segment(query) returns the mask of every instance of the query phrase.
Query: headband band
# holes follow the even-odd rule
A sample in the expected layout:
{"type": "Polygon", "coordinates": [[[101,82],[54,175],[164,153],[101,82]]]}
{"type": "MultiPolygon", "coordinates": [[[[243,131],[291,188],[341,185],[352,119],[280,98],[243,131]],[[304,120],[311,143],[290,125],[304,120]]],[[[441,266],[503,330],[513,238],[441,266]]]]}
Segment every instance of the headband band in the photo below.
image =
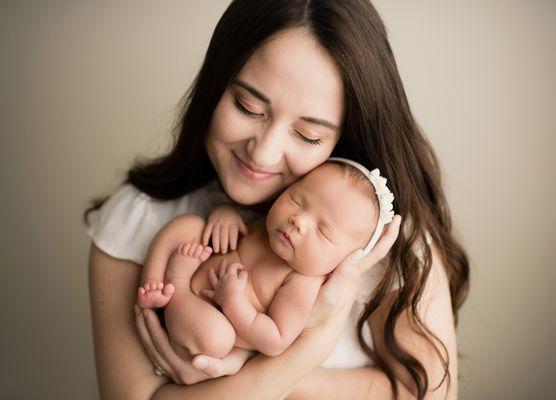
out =
{"type": "Polygon", "coordinates": [[[392,221],[394,215],[393,206],[394,195],[388,188],[386,185],[387,179],[381,176],[378,167],[370,171],[362,165],[354,161],[345,158],[337,157],[330,157],[327,161],[332,161],[341,162],[352,166],[359,170],[370,181],[374,188],[379,204],[379,216],[376,228],[371,237],[371,238],[361,252],[361,257],[366,256],[374,246],[380,237],[385,225],[386,225],[392,221]]]}

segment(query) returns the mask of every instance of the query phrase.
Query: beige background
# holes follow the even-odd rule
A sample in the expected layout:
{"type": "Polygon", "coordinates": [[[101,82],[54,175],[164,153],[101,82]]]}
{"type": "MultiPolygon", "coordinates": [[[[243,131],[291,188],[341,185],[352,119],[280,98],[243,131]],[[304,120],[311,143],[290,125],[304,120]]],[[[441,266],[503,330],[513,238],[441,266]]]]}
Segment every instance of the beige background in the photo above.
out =
{"type": "MultiPolygon", "coordinates": [[[[89,198],[114,190],[135,156],[158,153],[165,148],[176,105],[200,65],[212,31],[228,1],[117,1],[0,1],[1,75],[1,122],[2,229],[0,259],[4,280],[0,294],[2,360],[0,375],[0,399],[97,399],[87,293],[87,255],[89,242],[79,218],[89,198]]],[[[461,397],[467,399],[548,399],[556,396],[553,374],[556,370],[553,334],[556,328],[554,282],[555,197],[556,103],[556,1],[408,1],[380,0],[375,2],[385,21],[414,113],[434,145],[442,163],[457,232],[469,252],[472,263],[471,294],[462,311],[458,332],[461,357],[461,397]]]]}

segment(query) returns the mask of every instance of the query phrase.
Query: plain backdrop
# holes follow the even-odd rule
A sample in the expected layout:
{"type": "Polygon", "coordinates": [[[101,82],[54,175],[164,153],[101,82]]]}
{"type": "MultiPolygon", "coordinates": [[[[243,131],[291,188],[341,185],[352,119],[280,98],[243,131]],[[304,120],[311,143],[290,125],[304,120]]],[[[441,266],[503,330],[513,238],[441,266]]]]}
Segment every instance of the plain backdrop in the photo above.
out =
{"type": "MultiPolygon", "coordinates": [[[[178,102],[199,69],[212,32],[229,1],[14,1],[0,1],[1,242],[0,336],[1,350],[0,399],[97,399],[87,285],[87,259],[90,243],[80,217],[90,198],[114,191],[136,157],[158,154],[168,147],[170,130],[176,119],[178,102]]],[[[556,274],[555,270],[556,118],[556,1],[469,0],[463,1],[426,0],[416,1],[382,0],[374,2],[384,19],[414,115],[435,148],[443,168],[445,186],[453,214],[456,234],[469,252],[472,270],[470,296],[461,311],[458,332],[460,358],[460,393],[462,399],[556,399],[554,335],[556,320],[554,309],[556,274]]]]}

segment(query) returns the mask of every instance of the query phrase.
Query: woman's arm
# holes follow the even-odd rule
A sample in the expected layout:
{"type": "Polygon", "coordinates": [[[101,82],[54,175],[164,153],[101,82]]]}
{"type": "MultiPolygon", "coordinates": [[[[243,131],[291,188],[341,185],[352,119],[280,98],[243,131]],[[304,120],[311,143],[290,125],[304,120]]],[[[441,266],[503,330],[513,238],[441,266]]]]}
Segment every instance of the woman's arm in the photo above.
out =
{"type": "Polygon", "coordinates": [[[136,333],[133,310],[141,273],[141,268],[136,263],[113,258],[92,245],[90,253],[89,284],[96,366],[100,397],[104,399],[149,399],[166,383],[166,379],[155,375],[153,371],[153,365],[147,357],[136,333]]]}
{"type": "MultiPolygon", "coordinates": [[[[433,264],[419,307],[420,315],[424,323],[446,346],[449,356],[450,388],[449,393],[446,379],[438,389],[434,390],[440,383],[444,375],[444,369],[434,349],[414,330],[407,314],[401,316],[395,330],[396,336],[404,347],[422,363],[427,373],[429,381],[429,392],[425,399],[457,399],[458,383],[458,366],[455,328],[453,320],[448,282],[443,265],[436,250],[433,246],[433,264]]],[[[302,379],[287,397],[288,400],[331,399],[339,400],[358,399],[393,399],[393,392],[386,374],[377,368],[331,369],[318,368],[302,379]]],[[[382,337],[383,327],[395,295],[389,295],[373,315],[370,320],[375,349],[383,356],[392,368],[398,381],[399,399],[415,399],[413,382],[407,371],[387,353],[382,337]]]]}
{"type": "Polygon", "coordinates": [[[324,346],[324,342],[336,339],[330,336],[315,346],[315,337],[297,341],[286,351],[277,357],[258,356],[248,362],[237,375],[216,379],[189,386],[170,384],[167,378],[156,376],[153,372],[153,365],[146,355],[138,338],[134,321],[135,289],[139,281],[141,269],[137,264],[113,258],[92,245],[90,255],[90,287],[93,333],[99,390],[102,399],[182,399],[186,398],[211,399],[218,393],[226,393],[228,398],[239,398],[275,399],[288,393],[299,379],[318,366],[327,355],[321,353],[334,345],[324,346]]]}
{"type": "MultiPolygon", "coordinates": [[[[376,368],[364,368],[346,369],[336,369],[318,368],[303,378],[288,395],[287,400],[362,400],[366,399],[373,400],[377,399],[382,400],[386,400],[393,399],[393,395],[388,378],[382,371],[376,368]]],[[[416,398],[401,384],[400,384],[399,395],[398,400],[412,400],[416,398]]]]}

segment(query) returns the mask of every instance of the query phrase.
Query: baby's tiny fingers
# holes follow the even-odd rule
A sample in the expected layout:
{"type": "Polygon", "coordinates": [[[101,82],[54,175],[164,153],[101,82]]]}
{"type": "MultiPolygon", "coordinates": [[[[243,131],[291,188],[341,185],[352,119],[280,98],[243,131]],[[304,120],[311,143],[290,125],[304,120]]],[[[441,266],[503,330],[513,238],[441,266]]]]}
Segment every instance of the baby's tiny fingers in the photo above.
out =
{"type": "Polygon", "coordinates": [[[212,287],[215,288],[218,284],[219,280],[213,267],[210,267],[208,271],[208,275],[209,281],[212,287]]]}
{"type": "Polygon", "coordinates": [[[232,275],[234,276],[238,276],[238,271],[240,271],[244,268],[242,264],[238,263],[233,263],[227,268],[227,272],[232,275]]]}
{"type": "Polygon", "coordinates": [[[234,225],[230,227],[230,248],[231,250],[235,250],[237,246],[238,232],[238,226],[236,225],[234,225]]]}
{"type": "Polygon", "coordinates": [[[213,251],[216,253],[220,252],[220,231],[219,226],[216,226],[214,230],[213,228],[212,237],[213,251]]]}
{"type": "Polygon", "coordinates": [[[214,297],[214,293],[216,293],[212,290],[204,289],[202,291],[201,289],[201,295],[209,299],[213,299],[214,297]]]}
{"type": "Polygon", "coordinates": [[[241,280],[246,280],[248,276],[248,272],[244,270],[240,270],[238,274],[238,278],[241,280]]]}
{"type": "Polygon", "coordinates": [[[224,276],[226,272],[227,268],[227,262],[224,258],[220,263],[219,270],[219,277],[221,280],[224,276]]]}
{"type": "Polygon", "coordinates": [[[248,233],[248,229],[247,227],[241,218],[238,219],[239,230],[245,237],[248,233]]]}
{"type": "Polygon", "coordinates": [[[229,237],[228,225],[223,225],[221,228],[220,234],[221,242],[221,248],[223,254],[227,253],[229,237]]]}

